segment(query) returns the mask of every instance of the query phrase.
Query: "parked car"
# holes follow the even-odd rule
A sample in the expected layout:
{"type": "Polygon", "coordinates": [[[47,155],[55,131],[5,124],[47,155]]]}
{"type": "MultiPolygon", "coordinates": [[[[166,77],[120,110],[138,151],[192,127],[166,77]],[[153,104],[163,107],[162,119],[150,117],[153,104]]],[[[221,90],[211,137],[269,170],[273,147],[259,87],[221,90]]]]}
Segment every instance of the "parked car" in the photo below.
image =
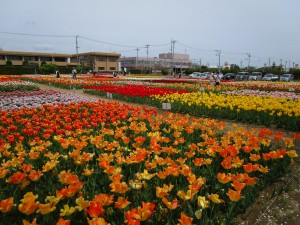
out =
{"type": "Polygon", "coordinates": [[[262,78],[262,73],[260,72],[252,72],[249,77],[249,80],[261,80],[262,78]]]}
{"type": "Polygon", "coordinates": [[[278,81],[279,79],[278,75],[274,74],[266,74],[262,79],[262,80],[267,81],[278,81]]]}
{"type": "Polygon", "coordinates": [[[202,73],[198,72],[194,72],[188,76],[191,78],[200,78],[200,77],[202,73]]]}
{"type": "Polygon", "coordinates": [[[232,73],[226,73],[222,78],[222,80],[234,80],[236,78],[236,74],[232,73]]]}
{"type": "Polygon", "coordinates": [[[249,72],[239,72],[236,76],[236,80],[248,80],[249,78],[249,72]]]}
{"type": "Polygon", "coordinates": [[[289,82],[293,80],[294,78],[292,74],[284,74],[280,77],[280,81],[285,81],[289,82]]]}

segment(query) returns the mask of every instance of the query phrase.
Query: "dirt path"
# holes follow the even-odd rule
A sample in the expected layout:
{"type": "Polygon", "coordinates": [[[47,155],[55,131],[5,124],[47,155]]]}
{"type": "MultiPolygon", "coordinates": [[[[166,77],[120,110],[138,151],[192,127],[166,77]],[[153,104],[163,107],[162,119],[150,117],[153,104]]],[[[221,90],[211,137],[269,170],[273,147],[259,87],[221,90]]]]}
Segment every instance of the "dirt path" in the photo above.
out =
{"type": "MultiPolygon", "coordinates": [[[[282,224],[287,225],[300,225],[300,176],[299,178],[300,170],[300,158],[296,159],[291,172],[276,181],[271,185],[263,190],[259,197],[257,199],[253,206],[249,207],[244,215],[238,215],[237,220],[237,224],[252,225],[278,225],[282,224]]],[[[108,99],[84,93],[82,89],[70,89],[72,90],[56,88],[52,86],[37,84],[41,90],[52,90],[59,91],[63,93],[71,93],[87,97],[109,101],[108,99]]],[[[244,127],[248,130],[256,128],[263,128],[263,126],[257,125],[252,125],[225,120],[221,120],[226,122],[225,130],[230,130],[234,128],[234,124],[244,127]]],[[[274,131],[280,131],[289,136],[293,133],[282,129],[268,128],[274,131]]],[[[300,156],[300,140],[297,140],[295,148],[297,152],[300,156]]],[[[138,104],[129,103],[112,99],[124,104],[129,104],[138,106],[138,104]]],[[[162,115],[166,111],[154,108],[162,115]]]]}

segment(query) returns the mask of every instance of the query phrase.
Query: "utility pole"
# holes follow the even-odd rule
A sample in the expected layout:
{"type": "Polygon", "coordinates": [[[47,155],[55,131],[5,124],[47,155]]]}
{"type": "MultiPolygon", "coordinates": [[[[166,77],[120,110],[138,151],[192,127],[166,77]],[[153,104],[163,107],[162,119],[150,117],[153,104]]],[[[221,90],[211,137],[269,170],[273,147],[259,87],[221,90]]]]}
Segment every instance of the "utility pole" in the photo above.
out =
{"type": "Polygon", "coordinates": [[[80,36],[76,35],[76,48],[77,62],[77,68],[79,64],[79,62],[78,49],[79,48],[78,45],[78,37],[80,36]]]}
{"type": "Polygon", "coordinates": [[[271,65],[270,64],[271,60],[270,56],[269,58],[269,68],[271,65]]]}
{"type": "Polygon", "coordinates": [[[148,49],[150,45],[147,44],[146,46],[147,52],[147,71],[149,69],[149,65],[148,56],[148,49]]]}
{"type": "Polygon", "coordinates": [[[242,70],[243,62],[243,61],[240,62],[241,68],[242,70]]]}
{"type": "Polygon", "coordinates": [[[174,71],[173,72],[174,62],[174,57],[175,43],[176,41],[175,40],[171,40],[171,46],[172,60],[172,75],[174,71]]]}
{"type": "Polygon", "coordinates": [[[250,66],[250,62],[251,54],[249,53],[247,53],[248,59],[248,70],[250,66]]]}
{"type": "Polygon", "coordinates": [[[136,68],[137,70],[138,60],[138,54],[139,48],[137,48],[136,51],[137,51],[136,62],[136,68]]]}
{"type": "Polygon", "coordinates": [[[285,61],[285,71],[287,71],[286,65],[287,67],[287,61],[285,61]]]}
{"type": "Polygon", "coordinates": [[[200,64],[200,69],[202,65],[202,63],[201,59],[202,61],[201,57],[199,62],[200,64]]]}
{"type": "Polygon", "coordinates": [[[219,58],[218,67],[219,73],[220,71],[220,60],[221,50],[215,50],[217,53],[216,54],[218,57],[219,58]]]}

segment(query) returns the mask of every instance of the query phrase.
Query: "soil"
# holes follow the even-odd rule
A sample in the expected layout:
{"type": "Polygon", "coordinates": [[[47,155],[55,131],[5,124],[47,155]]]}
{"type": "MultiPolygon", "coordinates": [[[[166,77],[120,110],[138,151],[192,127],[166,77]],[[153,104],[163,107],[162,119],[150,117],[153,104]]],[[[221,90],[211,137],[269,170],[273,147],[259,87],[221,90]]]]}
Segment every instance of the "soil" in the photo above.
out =
{"type": "MultiPolygon", "coordinates": [[[[300,158],[296,158],[291,172],[278,179],[271,185],[264,189],[258,197],[253,205],[247,209],[245,213],[237,216],[236,220],[236,224],[245,225],[300,225],[300,176],[299,178],[300,170],[300,158]]],[[[42,90],[53,90],[65,93],[72,93],[88,97],[109,101],[110,100],[96,96],[95,96],[84,93],[82,89],[73,89],[71,90],[56,88],[52,86],[37,84],[42,90]]],[[[225,120],[221,120],[226,122],[225,130],[233,129],[235,124],[239,126],[245,127],[250,130],[257,128],[263,128],[263,126],[257,125],[252,125],[225,120]]],[[[281,129],[269,128],[274,131],[279,131],[283,132],[287,135],[290,136],[293,132],[281,129]]],[[[300,140],[296,140],[295,147],[297,154],[300,156],[300,140]]],[[[165,110],[157,109],[158,113],[165,113],[165,110]]],[[[130,103],[119,101],[122,103],[127,104],[138,105],[130,103]]]]}

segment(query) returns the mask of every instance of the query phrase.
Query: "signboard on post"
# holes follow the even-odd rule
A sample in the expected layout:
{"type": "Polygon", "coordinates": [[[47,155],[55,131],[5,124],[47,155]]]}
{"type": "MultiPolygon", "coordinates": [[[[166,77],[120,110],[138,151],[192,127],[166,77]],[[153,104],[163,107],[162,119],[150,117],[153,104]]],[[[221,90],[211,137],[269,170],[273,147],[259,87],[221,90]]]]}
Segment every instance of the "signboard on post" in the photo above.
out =
{"type": "Polygon", "coordinates": [[[107,98],[112,99],[112,93],[107,92],[107,98]]]}
{"type": "Polygon", "coordinates": [[[171,110],[171,104],[169,103],[162,103],[162,108],[166,110],[171,110]]]}

